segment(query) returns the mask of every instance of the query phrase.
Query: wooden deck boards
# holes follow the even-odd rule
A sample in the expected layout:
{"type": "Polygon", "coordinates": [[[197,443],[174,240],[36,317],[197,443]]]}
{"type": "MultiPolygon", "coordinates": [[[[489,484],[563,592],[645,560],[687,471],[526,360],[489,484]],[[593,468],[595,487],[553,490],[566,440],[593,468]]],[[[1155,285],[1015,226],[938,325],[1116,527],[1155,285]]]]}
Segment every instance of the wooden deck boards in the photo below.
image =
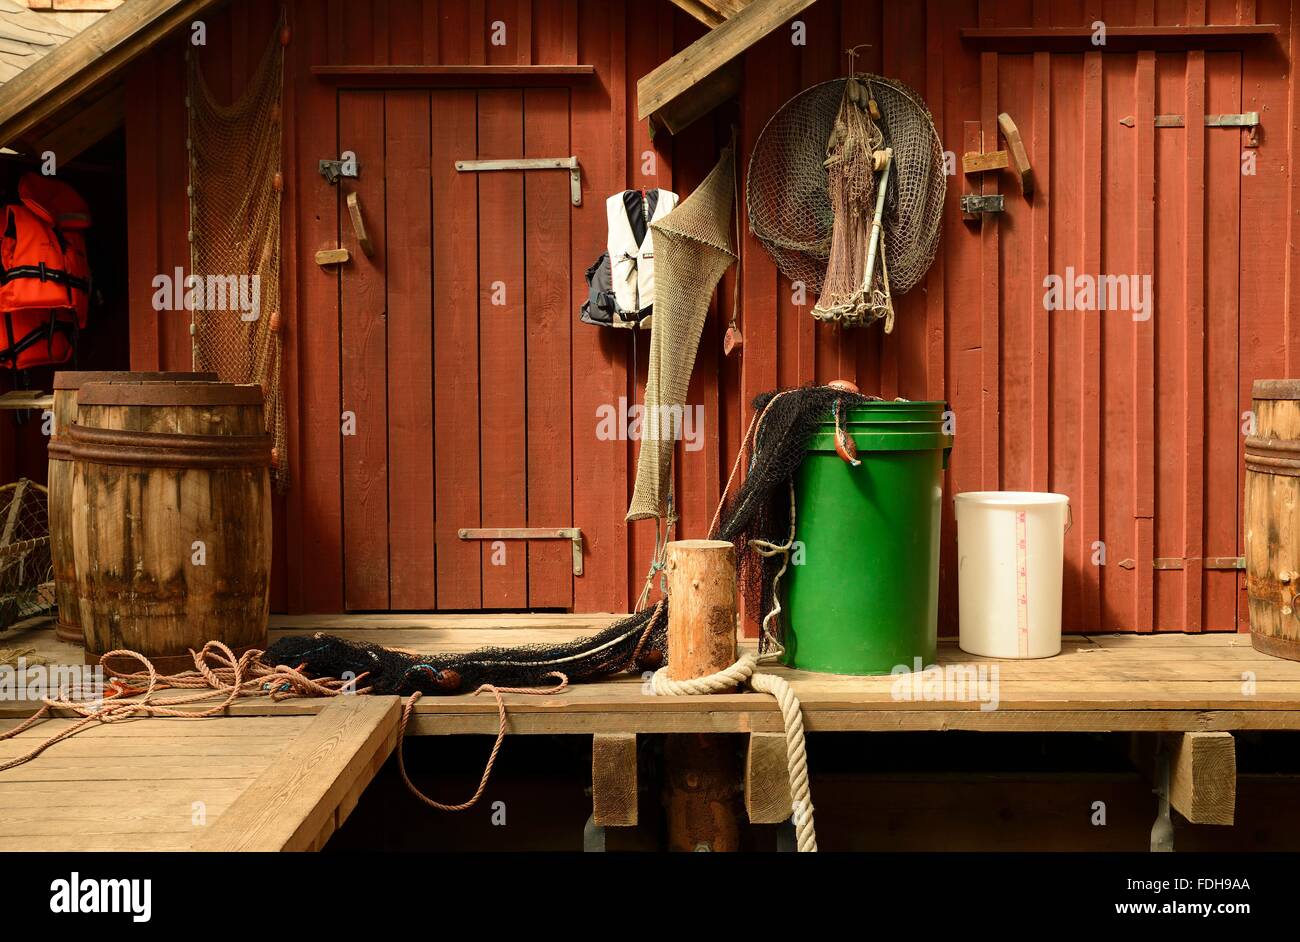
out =
{"type": "MultiPolygon", "coordinates": [[[[197,849],[301,850],[318,849],[347,815],[395,744],[398,710],[397,698],[358,697],[332,699],[317,716],[217,717],[206,719],[143,718],[88,728],[23,765],[0,773],[0,846],[7,850],[184,850],[197,849]]],[[[74,722],[55,718],[0,743],[0,761],[14,758],[74,722]]],[[[14,728],[18,720],[0,720],[0,732],[14,728]]]]}
{"type": "MultiPolygon", "coordinates": [[[[1256,653],[1245,634],[1068,635],[1061,656],[1036,661],[1002,661],[965,655],[951,639],[941,642],[938,666],[984,669],[991,688],[967,688],[964,699],[927,699],[925,691],[895,677],[843,677],[763,667],[788,678],[801,698],[809,731],[970,730],[1003,731],[1167,731],[1300,729],[1300,664],[1256,653]],[[900,683],[906,683],[914,699],[899,698],[900,683]]],[[[752,693],[692,698],[650,696],[640,678],[625,676],[598,684],[578,685],[556,696],[505,695],[514,734],[564,734],[779,731],[782,723],[772,698],[752,693]]],[[[421,651],[464,651],[480,646],[555,641],[579,636],[609,624],[614,615],[380,615],[276,618],[271,638],[314,630],[421,651]]],[[[496,732],[496,707],[489,695],[422,698],[410,730],[411,735],[488,734],[496,732]]],[[[246,699],[231,709],[234,716],[292,716],[317,713],[326,705],[318,700],[270,701],[246,699]]],[[[43,632],[9,642],[32,645],[45,657],[75,658],[77,652],[43,632]]],[[[29,704],[0,704],[0,716],[27,716],[29,704]]]]}

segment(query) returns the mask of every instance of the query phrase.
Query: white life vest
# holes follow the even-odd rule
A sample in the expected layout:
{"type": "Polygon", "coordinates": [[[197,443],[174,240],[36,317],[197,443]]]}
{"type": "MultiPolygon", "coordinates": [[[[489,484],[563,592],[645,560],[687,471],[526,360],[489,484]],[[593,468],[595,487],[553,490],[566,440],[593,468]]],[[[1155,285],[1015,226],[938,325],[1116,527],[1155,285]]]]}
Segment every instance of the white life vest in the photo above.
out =
{"type": "Polygon", "coordinates": [[[608,239],[607,246],[610,263],[612,288],[620,313],[636,313],[652,306],[654,301],[654,259],[653,236],[648,224],[656,222],[677,206],[678,195],[670,191],[659,189],[646,192],[641,202],[641,212],[645,212],[653,194],[654,206],[646,225],[644,239],[638,245],[624,193],[634,193],[641,198],[641,191],[623,191],[607,198],[608,239]]]}

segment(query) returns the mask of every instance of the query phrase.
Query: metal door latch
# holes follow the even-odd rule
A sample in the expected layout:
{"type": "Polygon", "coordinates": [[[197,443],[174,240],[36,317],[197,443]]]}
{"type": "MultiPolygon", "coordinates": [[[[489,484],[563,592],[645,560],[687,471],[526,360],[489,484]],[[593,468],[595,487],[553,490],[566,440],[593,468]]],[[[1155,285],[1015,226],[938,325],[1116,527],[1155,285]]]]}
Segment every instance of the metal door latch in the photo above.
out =
{"type": "Polygon", "coordinates": [[[961,209],[964,214],[973,215],[984,213],[1000,213],[1004,211],[1004,196],[1000,194],[983,195],[977,194],[968,194],[961,197],[961,209]]]}
{"type": "Polygon", "coordinates": [[[336,185],[341,178],[357,178],[359,174],[359,163],[353,156],[346,159],[323,159],[318,162],[318,172],[332,185],[336,185]]]}
{"type": "Polygon", "coordinates": [[[565,169],[569,171],[572,206],[580,206],[582,201],[581,178],[581,169],[577,156],[550,158],[531,158],[464,160],[455,161],[456,170],[463,172],[480,172],[484,171],[565,169]]]}
{"type": "Polygon", "coordinates": [[[571,541],[573,554],[573,574],[580,577],[583,573],[583,550],[581,529],[576,528],[462,528],[457,531],[460,540],[534,540],[563,539],[571,541]]]}

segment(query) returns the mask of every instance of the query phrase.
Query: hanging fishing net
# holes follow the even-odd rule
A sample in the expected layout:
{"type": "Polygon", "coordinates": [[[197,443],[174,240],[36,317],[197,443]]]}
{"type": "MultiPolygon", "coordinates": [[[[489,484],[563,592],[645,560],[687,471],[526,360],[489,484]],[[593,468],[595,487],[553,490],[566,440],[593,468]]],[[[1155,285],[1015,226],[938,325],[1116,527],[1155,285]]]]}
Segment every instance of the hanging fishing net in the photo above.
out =
{"type": "Polygon", "coordinates": [[[656,253],[654,310],[636,482],[626,520],[669,517],[672,457],[676,440],[680,436],[689,382],[709,302],[724,272],[736,259],[730,232],[735,190],[734,148],[728,146],[701,185],[672,211],[652,225],[656,253]]]}
{"type": "Polygon", "coordinates": [[[818,316],[853,324],[870,321],[874,293],[901,295],[919,283],[936,255],[946,186],[942,148],[930,114],[918,95],[900,82],[863,72],[850,81],[842,78],[815,85],[792,98],[768,121],[754,146],[747,175],[747,204],[750,228],[788,279],[801,282],[819,296],[818,316]],[[882,219],[880,249],[883,262],[875,267],[870,285],[862,283],[880,166],[870,155],[886,148],[892,152],[882,219]]]}
{"type": "Polygon", "coordinates": [[[50,546],[46,488],[27,479],[0,487],[0,631],[18,622],[49,610],[53,603],[53,570],[50,546]]]}
{"type": "Polygon", "coordinates": [[[193,313],[193,369],[216,372],[222,381],[260,384],[264,392],[267,431],[274,435],[273,478],[280,492],[288,487],[285,411],[281,383],[280,207],[282,186],[281,157],[281,95],[283,72],[283,48],[278,27],[244,93],[232,104],[219,103],[203,77],[196,46],[189,56],[189,198],[191,245],[191,275],[199,278],[193,313]]]}

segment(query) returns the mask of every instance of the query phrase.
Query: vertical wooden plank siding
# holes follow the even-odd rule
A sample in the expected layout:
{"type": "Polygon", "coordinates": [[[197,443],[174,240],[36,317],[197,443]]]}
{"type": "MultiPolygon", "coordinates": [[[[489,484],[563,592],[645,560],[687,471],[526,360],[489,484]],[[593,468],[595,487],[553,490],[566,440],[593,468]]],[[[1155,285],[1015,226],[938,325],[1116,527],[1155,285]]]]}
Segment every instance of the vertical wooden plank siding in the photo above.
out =
{"type": "MultiPolygon", "coordinates": [[[[1205,402],[1205,352],[1204,311],[1205,279],[1206,129],[1189,121],[1185,140],[1184,215],[1185,234],[1183,242],[1184,305],[1183,372],[1186,380],[1183,395],[1184,452],[1181,488],[1184,499],[1182,552],[1184,560],[1182,614],[1172,625],[1186,631],[1202,630],[1203,483],[1205,475],[1204,428],[1205,402]]],[[[1206,53],[1192,50],[1186,57],[1184,115],[1206,114],[1206,53]]],[[[1202,25],[1206,20],[1205,0],[1188,0],[1188,22],[1202,25]]]]}
{"type": "MultiPolygon", "coordinates": [[[[746,55],[743,95],[673,140],[632,119],[636,78],[707,31],[676,7],[587,0],[331,0],[318,6],[289,0],[293,37],[286,59],[283,330],[293,488],[277,508],[275,605],[297,611],[518,608],[625,611],[638,591],[653,547],[652,526],[623,523],[639,443],[596,438],[597,410],[640,402],[648,335],[633,384],[628,335],[575,324],[585,270],[605,247],[604,198],[625,186],[667,186],[689,196],[738,120],[741,184],[756,137],[773,112],[798,90],[844,73],[844,49],[865,42],[857,67],[897,77],[923,93],[951,154],[1004,147],[995,116],[1009,110],[1026,137],[1038,191],[1026,202],[1009,172],[951,176],[939,257],[924,284],[899,300],[895,334],[815,323],[767,254],[742,225],[742,264],[725,277],[704,330],[689,402],[704,406],[703,449],[678,454],[679,537],[703,536],[759,391],[842,376],[885,396],[948,398],[959,419],[945,495],[941,623],[956,628],[951,493],[1005,487],[1061,490],[1071,498],[1075,528],[1067,539],[1066,630],[1221,630],[1246,623],[1238,573],[1201,569],[1200,557],[1240,554],[1241,425],[1253,379],[1294,374],[1300,355],[1297,155],[1300,94],[1290,64],[1300,42],[1290,0],[928,0],[925,4],[823,0],[800,15],[807,45],[793,46],[788,23],[746,55]],[[1110,25],[1278,22],[1283,41],[1244,51],[981,53],[958,36],[962,26],[1086,26],[1099,19],[1110,25]],[[314,64],[593,64],[596,76],[563,88],[344,90],[311,74],[314,64]],[[1045,311],[1044,279],[1085,274],[1153,276],[1152,319],[1134,321],[1128,311],[1045,311]],[[508,544],[506,566],[491,566],[491,548],[456,539],[461,526],[579,526],[586,542],[585,575],[574,580],[566,543],[508,544]],[[564,174],[456,173],[457,158],[576,153],[582,165],[583,205],[570,208],[564,174]],[[1154,128],[1154,115],[1254,111],[1265,119],[1257,148],[1235,129],[1154,128]],[[963,223],[956,205],[963,189],[1007,197],[1002,216],[963,223]],[[360,155],[361,179],[329,186],[315,163],[346,148],[360,155]],[[360,253],[341,198],[357,187],[377,254],[360,253]],[[744,349],[721,356],[733,280],[739,280],[744,349]],[[318,267],[313,253],[341,245],[353,253],[345,266],[318,267]],[[340,435],[342,412],[356,412],[357,435],[340,435]],[[1184,557],[1182,569],[1153,569],[1154,558],[1184,557]],[[504,282],[506,305],[493,305],[493,282],[504,282]]],[[[183,40],[178,34],[129,67],[126,135],[132,368],[183,369],[191,363],[187,314],[152,310],[153,277],[189,265],[185,202],[183,40]]],[[[209,17],[208,79],[224,98],[243,89],[276,10],[239,0],[209,17]]]]}
{"type": "Polygon", "coordinates": [[[357,180],[340,182],[341,197],[355,192],[366,220],[374,256],[367,256],[359,245],[346,208],[340,211],[340,242],[353,256],[342,268],[340,295],[341,320],[340,379],[343,416],[343,526],[346,607],[350,610],[383,610],[389,608],[389,530],[388,419],[387,243],[382,215],[385,204],[385,116],[382,93],[339,91],[339,149],[354,151],[361,166],[357,180]]]}
{"type": "Polygon", "coordinates": [[[450,610],[481,607],[481,545],[459,540],[457,529],[480,526],[479,391],[479,344],[477,306],[479,278],[478,255],[478,175],[457,172],[455,162],[477,152],[477,96],[472,90],[435,91],[432,96],[431,172],[433,183],[433,330],[434,417],[436,538],[437,596],[439,607],[450,610]]]}
{"type": "MultiPolygon", "coordinates": [[[[985,217],[980,227],[980,254],[981,392],[979,411],[981,475],[975,489],[995,490],[1002,486],[1001,455],[1001,320],[999,282],[1000,260],[1000,232],[997,220],[985,217]]],[[[999,56],[994,52],[981,52],[980,57],[980,101],[978,117],[981,127],[981,149],[994,149],[998,138],[997,105],[999,56]]],[[[981,192],[986,195],[998,193],[998,179],[989,173],[981,176],[981,192]]],[[[980,2],[980,26],[993,23],[990,0],[980,2]]]]}
{"type": "MultiPolygon", "coordinates": [[[[618,406],[619,397],[627,395],[625,337],[610,337],[607,331],[573,329],[572,335],[573,471],[574,525],[583,530],[585,551],[584,576],[574,582],[574,607],[580,611],[623,610],[628,604],[628,530],[623,521],[627,510],[628,442],[600,440],[596,435],[598,408],[618,406]]],[[[621,49],[626,42],[621,8],[593,0],[579,0],[576,18],[578,61],[596,66],[596,78],[574,88],[570,140],[583,168],[584,204],[571,210],[571,272],[576,280],[606,247],[605,196],[624,188],[626,161],[624,75],[621,49]]]]}
{"type": "MultiPolygon", "coordinates": [[[[572,525],[572,435],[571,404],[566,394],[571,385],[570,346],[574,320],[571,285],[565,275],[566,265],[553,263],[557,249],[567,255],[569,244],[569,179],[565,172],[532,173],[525,180],[525,234],[527,417],[527,526],[560,527],[572,525]]],[[[524,91],[524,156],[542,157],[569,154],[569,95],[566,89],[538,89],[524,91]]],[[[573,600],[572,552],[564,541],[539,541],[527,546],[529,608],[569,608],[573,600]]]]}
{"type": "MultiPolygon", "coordinates": [[[[1132,407],[1135,433],[1131,455],[1133,474],[1132,500],[1136,551],[1136,581],[1132,627],[1143,633],[1154,629],[1154,587],[1155,439],[1155,325],[1160,314],[1146,321],[1133,320],[1134,358],[1132,407]]],[[[1133,273],[1139,276],[1150,274],[1155,278],[1154,212],[1155,164],[1155,52],[1145,51],[1137,53],[1136,84],[1136,127],[1137,149],[1134,173],[1136,184],[1136,212],[1135,229],[1136,263],[1133,273]]],[[[1152,22],[1148,0],[1142,0],[1148,8],[1143,21],[1152,22]]]]}
{"type": "MultiPolygon", "coordinates": [[[[479,233],[479,277],[478,312],[480,407],[479,411],[481,520],[484,527],[520,527],[527,507],[527,451],[521,456],[518,437],[526,430],[525,405],[528,395],[524,345],[524,180],[522,171],[497,171],[479,174],[479,233]]],[[[518,157],[523,153],[523,98],[518,89],[485,89],[478,94],[478,159],[518,157]]],[[[484,608],[524,608],[527,603],[527,548],[523,543],[485,545],[482,583],[484,608]]]]}
{"type": "MultiPolygon", "coordinates": [[[[1079,318],[1081,368],[1078,393],[1081,415],[1076,442],[1080,456],[1080,490],[1074,501],[1077,539],[1079,626],[1081,630],[1101,630],[1102,582],[1117,559],[1099,553],[1104,543],[1101,491],[1102,477],[1102,411],[1100,393],[1102,386],[1102,335],[1100,317],[1079,318]]],[[[1085,158],[1081,162],[1081,256],[1085,272],[1096,273],[1102,271],[1102,249],[1103,161],[1085,158]]],[[[1081,154],[1096,155],[1104,139],[1103,55],[1098,52],[1084,53],[1083,82],[1083,124],[1081,154]]]]}
{"type": "MultiPolygon", "coordinates": [[[[433,406],[434,394],[433,357],[432,246],[431,115],[428,91],[388,91],[384,96],[386,136],[387,204],[383,220],[388,250],[387,348],[389,559],[390,606],[394,609],[418,610],[436,608],[433,406]]],[[[368,215],[368,227],[382,223],[376,215],[368,215]]]]}

